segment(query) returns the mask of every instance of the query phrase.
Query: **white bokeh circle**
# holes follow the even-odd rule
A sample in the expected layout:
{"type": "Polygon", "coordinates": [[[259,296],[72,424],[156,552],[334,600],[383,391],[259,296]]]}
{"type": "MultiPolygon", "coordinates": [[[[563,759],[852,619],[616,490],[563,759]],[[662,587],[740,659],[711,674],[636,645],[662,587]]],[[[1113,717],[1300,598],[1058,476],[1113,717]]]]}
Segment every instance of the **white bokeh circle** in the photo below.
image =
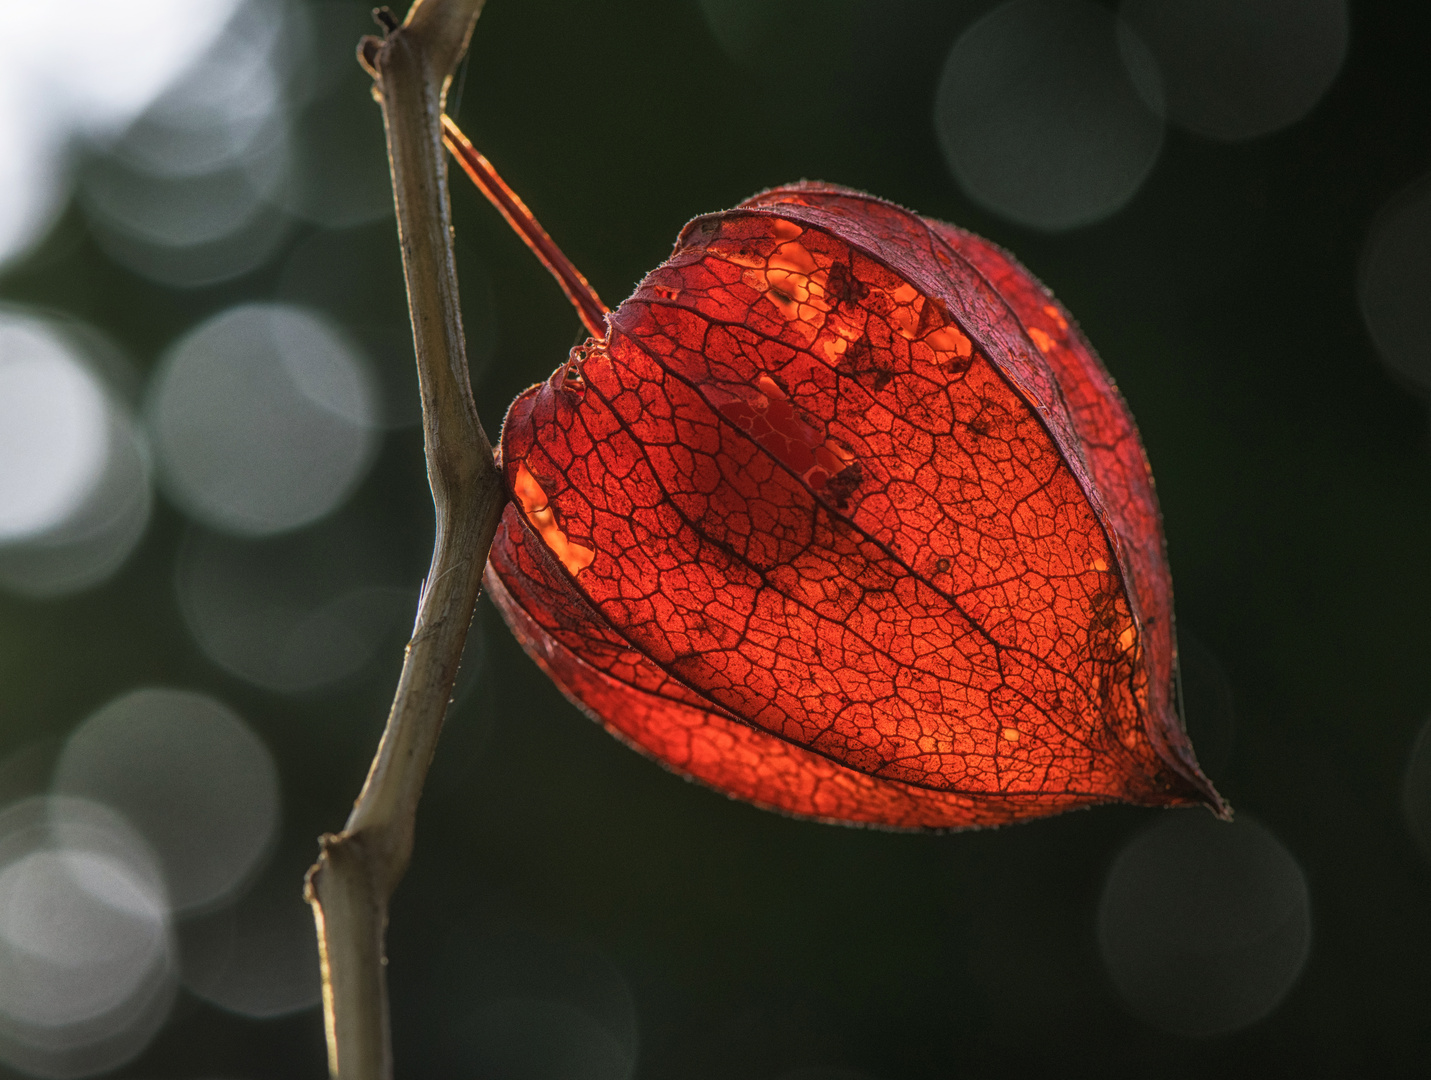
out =
{"type": "Polygon", "coordinates": [[[231,308],[204,322],[171,347],[154,377],[148,398],[147,417],[165,491],[193,518],[223,532],[247,536],[273,535],[314,522],[336,509],[364,476],[376,449],[379,406],[362,352],[340,329],[316,312],[283,304],[247,304],[231,308]]]}
{"type": "Polygon", "coordinates": [[[238,5],[238,0],[140,0],[118,5],[105,0],[68,0],[59,18],[54,4],[0,0],[0,14],[12,42],[24,43],[10,50],[0,72],[0,171],[0,265],[24,257],[49,230],[67,202],[72,169],[69,145],[77,136],[102,144],[124,128],[219,36],[238,5]]]}
{"type": "Polygon", "coordinates": [[[0,308],[0,589],[36,598],[56,597],[98,584],[116,572],[142,539],[153,506],[149,449],[126,404],[109,386],[96,355],[113,352],[97,335],[77,323],[7,306],[0,308]]]}
{"type": "Polygon", "coordinates": [[[1411,748],[1402,781],[1402,808],[1408,830],[1424,858],[1431,862],[1431,719],[1421,726],[1411,748]]]}
{"type": "Polygon", "coordinates": [[[312,911],[303,898],[301,884],[312,859],[311,846],[306,844],[281,852],[249,890],[222,910],[185,922],[179,930],[184,984],[195,995],[224,1010],[257,1019],[277,1017],[316,1007],[321,1001],[320,967],[312,911]]]}
{"type": "Polygon", "coordinates": [[[108,410],[104,388],[63,339],[42,321],[8,313],[0,314],[0,542],[22,540],[43,533],[64,522],[90,496],[103,473],[107,457],[108,410]]]}
{"type": "Polygon", "coordinates": [[[1124,0],[1120,14],[1155,57],[1163,76],[1165,105],[1169,119],[1197,133],[1223,140],[1243,140],[1265,135],[1303,118],[1317,103],[1335,79],[1347,54],[1349,22],[1346,0],[1124,0]]]}
{"type": "Polygon", "coordinates": [[[293,145],[286,86],[305,41],[303,7],[270,0],[244,0],[208,49],[82,171],[79,194],[94,239],[112,259],[138,274],[174,288],[195,288],[228,280],[254,270],[273,255],[291,226],[280,206],[288,185],[293,145]]]}
{"type": "Polygon", "coordinates": [[[91,715],[70,735],[55,770],[53,788],[56,794],[86,798],[116,808],[137,828],[160,858],[172,906],[178,911],[210,908],[224,901],[244,885],[270,852],[279,822],[280,796],[277,769],[266,746],[233,711],[208,695],[168,688],[145,688],[119,696],[91,715]]]}
{"type": "Polygon", "coordinates": [[[242,539],[191,529],[180,550],[174,578],[182,617],[198,645],[213,662],[251,683],[279,693],[301,693],[335,685],[361,672],[385,642],[396,644],[410,626],[416,603],[415,589],[399,585],[401,576],[368,523],[352,515],[340,514],[315,526],[274,538],[242,539]]]}
{"type": "Polygon", "coordinates": [[[177,968],[165,882],[154,853],[126,820],[107,806],[82,799],[40,796],[26,799],[0,812],[0,1061],[32,1075],[59,1078],[84,1077],[115,1068],[141,1050],[167,1017],[176,985],[177,968]]]}
{"type": "Polygon", "coordinates": [[[1108,10],[1085,0],[1011,0],[978,20],[961,35],[947,57],[936,93],[933,122],[947,162],[961,188],[974,200],[1013,222],[1055,232],[1087,225],[1110,216],[1132,199],[1156,163],[1164,138],[1164,123],[1155,106],[1162,92],[1155,62],[1108,10]]]}
{"type": "Polygon", "coordinates": [[[1176,811],[1136,835],[1119,854],[1107,877],[1098,912],[1098,940],[1107,971],[1129,1011],[1153,1026],[1188,1037],[1217,1037],[1245,1028],[1273,1012],[1296,982],[1307,959],[1311,942],[1311,904],[1306,880],[1294,857],[1265,827],[1244,818],[1228,825],[1201,811],[1176,811]]]}
{"type": "Polygon", "coordinates": [[[1424,391],[1431,391],[1431,322],[1425,315],[1431,303],[1431,177],[1423,177],[1388,201],[1376,216],[1365,239],[1358,268],[1358,298],[1365,323],[1382,360],[1392,372],[1424,391]]]}

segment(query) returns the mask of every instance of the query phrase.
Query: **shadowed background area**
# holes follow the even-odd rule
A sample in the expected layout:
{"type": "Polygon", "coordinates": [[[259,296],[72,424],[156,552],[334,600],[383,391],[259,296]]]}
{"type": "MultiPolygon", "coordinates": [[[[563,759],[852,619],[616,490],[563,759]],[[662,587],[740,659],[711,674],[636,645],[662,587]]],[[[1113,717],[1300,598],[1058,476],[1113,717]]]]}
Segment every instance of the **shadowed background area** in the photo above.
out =
{"type": "MultiPolygon", "coordinates": [[[[624,0],[489,0],[449,108],[604,297],[615,303],[666,256],[683,222],[800,176],[860,187],[1008,246],[1076,314],[1136,415],[1158,481],[1177,598],[1187,722],[1202,762],[1239,815],[1229,827],[1203,813],[1102,808],[995,832],[902,836],[789,822],[687,784],[616,743],[560,698],[482,601],[422,812],[414,865],[394,900],[390,972],[400,1073],[505,1080],[905,1080],[1010,1076],[1419,1075],[1431,1065],[1431,328],[1431,14],[1424,5],[1333,0],[624,0]]],[[[323,1074],[316,952],[300,886],[317,834],[341,825],[380,732],[432,539],[411,354],[378,109],[352,56],[372,4],[334,0],[0,0],[13,48],[0,118],[0,1076],[263,1080],[323,1074]]],[[[459,174],[452,183],[458,264],[479,411],[494,438],[509,400],[563,362],[580,326],[555,284],[459,174]]]]}

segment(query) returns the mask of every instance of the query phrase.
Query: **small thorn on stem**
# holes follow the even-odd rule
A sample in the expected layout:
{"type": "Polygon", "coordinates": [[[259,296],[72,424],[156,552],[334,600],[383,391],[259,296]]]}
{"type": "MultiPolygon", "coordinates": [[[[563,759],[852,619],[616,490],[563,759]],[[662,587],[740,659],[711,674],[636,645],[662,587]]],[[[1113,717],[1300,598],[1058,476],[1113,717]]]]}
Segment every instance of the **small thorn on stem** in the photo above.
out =
{"type": "Polygon", "coordinates": [[[384,28],[385,32],[390,33],[398,29],[399,22],[388,7],[384,6],[373,9],[372,16],[375,21],[384,28]]]}

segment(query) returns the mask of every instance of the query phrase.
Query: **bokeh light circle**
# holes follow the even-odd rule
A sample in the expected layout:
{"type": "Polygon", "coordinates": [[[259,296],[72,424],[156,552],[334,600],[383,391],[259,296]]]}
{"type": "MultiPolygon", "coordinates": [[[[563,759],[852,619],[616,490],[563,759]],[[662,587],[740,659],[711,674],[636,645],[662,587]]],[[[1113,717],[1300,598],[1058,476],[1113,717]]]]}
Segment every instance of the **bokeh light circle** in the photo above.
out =
{"type": "Polygon", "coordinates": [[[84,189],[86,207],[113,230],[118,229],[141,244],[165,248],[189,248],[218,242],[248,226],[265,208],[265,182],[240,166],[222,168],[196,176],[165,177],[139,173],[111,164],[102,164],[89,171],[84,189]]]}
{"type": "Polygon", "coordinates": [[[56,20],[52,4],[6,3],[5,8],[7,27],[27,44],[16,51],[11,63],[27,68],[46,88],[55,108],[64,110],[79,122],[100,130],[127,123],[175,78],[223,31],[240,0],[132,0],[121,7],[104,0],[66,0],[63,20],[56,20]]]}
{"type": "Polygon", "coordinates": [[[1358,273],[1358,295],[1364,320],[1381,359],[1394,373],[1423,390],[1431,390],[1431,320],[1425,316],[1431,301],[1431,176],[1422,178],[1389,201],[1373,222],[1363,246],[1358,273]]]}
{"type": "Polygon", "coordinates": [[[98,483],[106,463],[108,412],[104,389],[60,336],[40,321],[6,313],[0,316],[0,542],[23,539],[46,531],[62,523],[86,500],[98,483]]]}
{"type": "Polygon", "coordinates": [[[316,1007],[321,1001],[320,967],[312,911],[302,896],[303,875],[313,860],[311,842],[277,856],[254,885],[230,905],[220,911],[187,921],[179,928],[184,985],[197,996],[231,1013],[266,1020],[316,1007]]]}
{"type": "MultiPolygon", "coordinates": [[[[64,146],[64,123],[47,115],[41,97],[33,86],[15,85],[21,81],[12,75],[8,80],[0,76],[0,145],[6,149],[0,156],[0,267],[24,257],[41,240],[65,206],[69,189],[69,168],[64,146]]],[[[41,5],[28,5],[37,10],[41,5]]]]}
{"type": "Polygon", "coordinates": [[[152,244],[102,221],[91,221],[90,235],[105,253],[131,271],[171,289],[195,289],[228,281],[260,268],[277,252],[291,231],[291,223],[281,211],[264,204],[236,230],[213,242],[177,247],[152,244]]]}
{"type": "Polygon", "coordinates": [[[192,529],[181,549],[174,581],[182,614],[198,645],[212,661],[253,684],[281,693],[301,693],[336,684],[362,670],[385,642],[400,642],[416,608],[416,588],[399,586],[399,574],[364,521],[340,515],[311,528],[274,538],[249,541],[192,529]]]}
{"type": "Polygon", "coordinates": [[[165,883],[155,856],[126,820],[106,806],[75,798],[31,797],[0,812],[0,1060],[24,1072],[47,1077],[81,1077],[112,1069],[138,1052],[167,1017],[175,985],[176,966],[165,883]]]}
{"type": "Polygon", "coordinates": [[[35,598],[59,596],[98,584],[119,569],[137,545],[146,528],[152,505],[150,458],[146,444],[125,403],[108,387],[94,350],[105,351],[105,343],[83,327],[16,308],[0,307],[0,588],[35,598]]]}
{"type": "Polygon", "coordinates": [[[1431,862],[1431,719],[1420,728],[1408,758],[1402,785],[1402,806],[1407,826],[1413,839],[1426,859],[1431,862]]]}
{"type": "MultiPolygon", "coordinates": [[[[294,97],[290,110],[292,165],[283,193],[283,205],[292,214],[328,229],[347,229],[380,220],[391,220],[394,208],[381,112],[371,107],[371,78],[353,60],[354,42],[372,31],[371,12],[364,6],[332,0],[320,0],[303,5],[310,40],[301,74],[305,84],[294,97]]],[[[386,234],[391,243],[393,228],[389,223],[386,234]]]]}
{"type": "Polygon", "coordinates": [[[1202,812],[1176,812],[1138,834],[1119,854],[1107,878],[1098,912],[1098,940],[1108,973],[1128,1009],[1143,1020],[1167,1031],[1194,1038],[1224,1035],[1251,1025],[1274,1011],[1299,977],[1311,947],[1311,910],[1306,880],[1294,857],[1266,828],[1244,818],[1229,826],[1202,812]]]}
{"type": "Polygon", "coordinates": [[[165,489],[190,516],[221,531],[252,537],[279,533],[316,521],[337,508],[363,477],[375,451],[378,406],[365,359],[356,345],[321,315],[287,304],[248,304],[228,309],[193,330],[168,351],[151,388],[147,414],[165,489]]]}
{"type": "Polygon", "coordinates": [[[251,271],[268,259],[288,231],[288,218],[279,208],[289,183],[292,145],[287,94],[288,71],[301,50],[304,24],[299,7],[268,0],[248,0],[239,7],[211,47],[82,172],[80,194],[93,237],[111,258],[137,273],[172,287],[191,288],[223,281],[251,271]]]}
{"type": "Polygon", "coordinates": [[[222,902],[245,883],[270,851],[279,820],[279,785],[276,767],[266,746],[233,711],[207,695],[167,688],[146,688],[119,696],[86,719],[69,737],[55,770],[53,789],[57,794],[86,798],[114,807],[140,831],[161,860],[171,902],[176,911],[208,908],[222,902]]]}
{"type": "Polygon", "coordinates": [[[21,1021],[48,1026],[78,1023],[112,1010],[134,991],[149,965],[147,958],[160,948],[167,913],[161,896],[152,895],[121,859],[88,850],[41,850],[25,856],[0,870],[0,907],[7,915],[0,931],[7,948],[41,962],[48,968],[71,974],[86,965],[122,968],[117,978],[110,975],[101,980],[65,980],[56,986],[30,980],[20,1001],[6,1003],[7,1014],[21,1021]]]}
{"type": "Polygon", "coordinates": [[[1155,57],[1163,75],[1166,108],[1169,119],[1202,135],[1225,140],[1242,140],[1264,135],[1298,121],[1315,106],[1334,80],[1346,56],[1349,31],[1347,0],[1125,0],[1120,13],[1155,57]]]}
{"type": "MultiPolygon", "coordinates": [[[[420,424],[421,406],[401,255],[391,222],[336,231],[316,230],[294,245],[277,280],[277,299],[323,312],[353,338],[370,359],[381,399],[381,421],[386,428],[400,428],[420,424]]],[[[468,245],[459,243],[456,258],[461,288],[469,373],[474,387],[479,385],[496,352],[498,336],[498,309],[490,272],[468,245]]]]}
{"type": "Polygon", "coordinates": [[[242,161],[253,146],[271,130],[282,105],[281,40],[290,23],[276,4],[252,2],[242,5],[207,51],[153,101],[107,150],[109,158],[145,175],[160,177],[199,176],[242,161]]]}
{"type": "Polygon", "coordinates": [[[1011,0],[977,21],[958,39],[945,62],[935,99],[934,123],[946,160],[961,188],[976,201],[1013,222],[1045,230],[1064,230],[1103,220],[1130,201],[1155,165],[1163,141],[1165,125],[1153,106],[1162,92],[1155,62],[1109,11],[1085,0],[1011,0]],[[1127,67],[1120,55],[1134,59],[1127,67]]]}
{"type": "Polygon", "coordinates": [[[118,6],[105,0],[67,0],[58,19],[55,4],[8,1],[0,4],[10,41],[24,44],[11,49],[0,72],[0,143],[6,150],[0,157],[0,265],[23,257],[47,233],[66,204],[72,178],[71,145],[78,135],[100,145],[126,126],[221,33],[237,5],[237,0],[139,0],[118,6]]]}
{"type": "Polygon", "coordinates": [[[0,588],[37,599],[64,595],[100,584],[118,571],[143,539],[152,509],[151,460],[143,434],[126,409],[116,407],[111,410],[107,435],[109,450],[105,471],[89,499],[59,526],[24,543],[0,547],[0,588]]]}

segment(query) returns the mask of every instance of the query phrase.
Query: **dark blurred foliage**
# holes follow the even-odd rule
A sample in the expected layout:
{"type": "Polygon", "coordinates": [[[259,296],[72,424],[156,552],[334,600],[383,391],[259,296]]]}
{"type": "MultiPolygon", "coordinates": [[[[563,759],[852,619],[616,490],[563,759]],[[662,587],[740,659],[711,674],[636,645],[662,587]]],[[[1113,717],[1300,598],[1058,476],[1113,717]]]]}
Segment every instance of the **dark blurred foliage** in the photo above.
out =
{"type": "MultiPolygon", "coordinates": [[[[1161,1033],[1126,1012],[1100,962],[1094,921],[1103,879],[1120,848],[1153,814],[1108,807],[996,832],[943,836],[895,835],[787,821],[685,783],[616,743],[564,701],[522,653],[485,600],[476,616],[486,661],[451,715],[421,812],[415,861],[392,906],[390,975],[400,1075],[482,1077],[491,936],[500,930],[596,950],[630,982],[641,1080],[760,1080],[819,1065],[894,1080],[1028,1076],[1423,1076],[1431,1060],[1431,875],[1401,819],[1400,784],[1416,731],[1431,709],[1431,474],[1426,401],[1388,374],[1371,346],[1355,301],[1357,253],[1379,206],[1431,166],[1431,7],[1410,3],[1355,4],[1347,63],[1328,94],[1306,120],[1252,143],[1220,144],[1172,128],[1153,175],[1128,207],[1103,223],[1056,236],[1019,229],[969,203],[951,180],[931,130],[931,100],[942,60],[961,29],[989,5],[910,0],[839,4],[838,18],[795,21],[738,61],[724,53],[695,0],[490,0],[450,110],[612,305],[664,257],[683,222],[779,182],[810,176],[862,188],[979,232],[1012,249],[1077,315],[1126,395],[1143,433],[1163,505],[1181,625],[1198,639],[1197,699],[1215,713],[1210,772],[1232,805],[1274,831],[1304,869],[1312,901],[1312,953],[1300,980],[1273,1016],[1235,1035],[1199,1041],[1161,1033]]],[[[202,689],[231,703],[274,749],[284,789],[284,836],[294,842],[339,827],[367,769],[402,655],[399,634],[357,681],[295,698],[253,688],[204,659],[182,622],[173,580],[186,522],[162,500],[143,544],[121,573],[97,589],[52,602],[0,599],[0,752],[64,732],[115,694],[150,683],[202,689]]],[[[264,267],[224,285],[188,290],[156,286],[108,260],[73,207],[39,253],[0,281],[0,297],[72,313],[107,331],[146,370],[177,335],[233,303],[284,296],[324,304],[330,282],[285,280],[291,251],[342,240],[303,224],[264,267]]],[[[494,439],[508,400],[562,362],[579,326],[558,288],[460,175],[452,193],[459,264],[495,300],[496,326],[469,326],[492,350],[474,390],[494,439]]],[[[323,1071],[321,1016],[315,1009],[274,1021],[243,1020],[183,995],[170,1023],[123,1077],[314,1077],[323,1071]]],[[[347,510],[379,524],[417,585],[432,528],[417,429],[395,429],[347,510]]],[[[393,251],[363,237],[351,289],[383,283],[372,304],[396,304],[393,251]]],[[[380,117],[355,66],[336,123],[367,126],[373,147],[380,117]]]]}

